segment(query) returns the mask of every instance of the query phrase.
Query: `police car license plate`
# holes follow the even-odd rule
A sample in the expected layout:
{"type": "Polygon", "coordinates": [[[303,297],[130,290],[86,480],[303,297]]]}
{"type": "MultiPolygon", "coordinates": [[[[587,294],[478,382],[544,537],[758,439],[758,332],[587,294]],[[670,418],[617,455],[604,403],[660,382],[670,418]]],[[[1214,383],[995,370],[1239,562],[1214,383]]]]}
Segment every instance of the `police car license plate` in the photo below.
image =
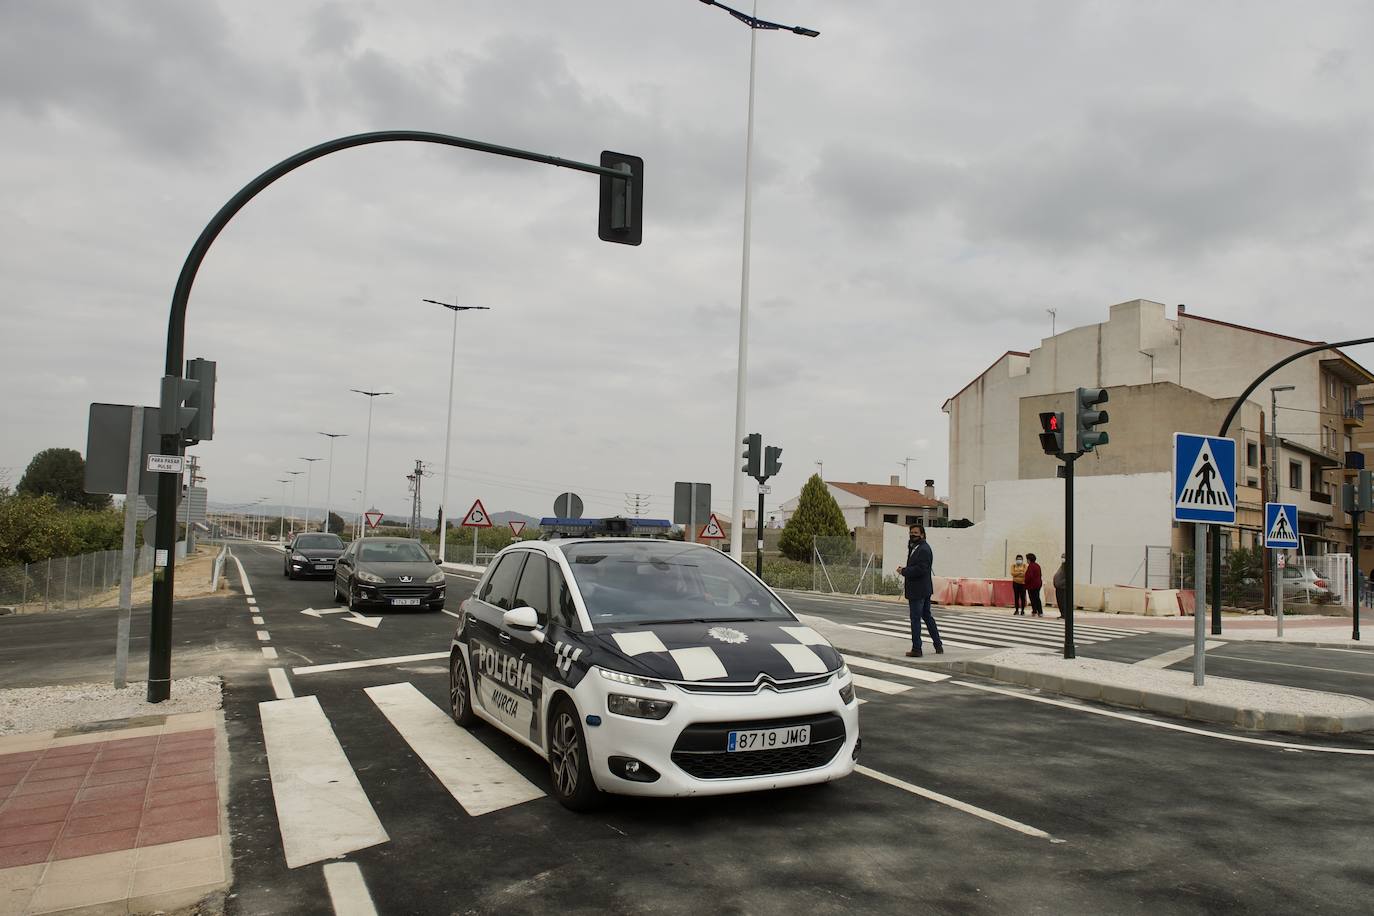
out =
{"type": "Polygon", "coordinates": [[[732,731],[728,733],[727,752],[735,752],[769,750],[810,744],[810,725],[794,727],[743,731],[732,731]]]}
{"type": "Polygon", "coordinates": [[[392,598],[389,602],[394,606],[418,606],[420,603],[420,599],[418,598],[392,598]]]}

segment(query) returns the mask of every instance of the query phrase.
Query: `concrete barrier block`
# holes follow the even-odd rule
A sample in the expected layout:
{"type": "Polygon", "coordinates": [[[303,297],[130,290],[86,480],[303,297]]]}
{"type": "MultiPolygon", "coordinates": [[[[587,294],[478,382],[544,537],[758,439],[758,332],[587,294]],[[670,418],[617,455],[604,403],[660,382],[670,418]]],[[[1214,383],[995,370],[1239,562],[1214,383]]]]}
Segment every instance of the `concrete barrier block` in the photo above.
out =
{"type": "Polygon", "coordinates": [[[1014,684],[1025,686],[1029,686],[1029,672],[1017,668],[1005,666],[996,666],[994,675],[995,679],[1014,684]]]}
{"type": "Polygon", "coordinates": [[[1168,694],[1144,692],[1142,696],[1142,708],[1161,714],[1177,717],[1187,717],[1187,698],[1168,694]]]}
{"type": "Polygon", "coordinates": [[[1102,701],[1114,705],[1125,706],[1138,709],[1143,707],[1143,700],[1142,691],[1135,689],[1113,685],[1102,685],[1101,697],[1102,701]]]}
{"type": "Polygon", "coordinates": [[[1178,589],[1156,589],[1147,592],[1147,604],[1145,612],[1147,616],[1171,617],[1180,615],[1178,589]]]}
{"type": "Polygon", "coordinates": [[[1087,611],[1098,612],[1103,610],[1104,592],[1104,586],[1075,583],[1074,588],[1074,603],[1076,608],[1087,611]]]}
{"type": "Polygon", "coordinates": [[[1050,692],[1059,693],[1062,689],[1063,678],[1058,675],[1040,672],[1030,672],[1028,682],[1028,686],[1050,692]]]}
{"type": "Polygon", "coordinates": [[[1186,707],[1186,717],[1220,724],[1235,725],[1237,718],[1237,710],[1233,707],[1208,701],[1198,700],[1188,700],[1186,707]]]}
{"type": "Polygon", "coordinates": [[[1061,689],[1064,694],[1078,698],[1092,700],[1099,700],[1102,695],[1102,686],[1096,683],[1072,678],[1064,678],[1061,689]]]}
{"type": "Polygon", "coordinates": [[[1119,586],[1111,586],[1104,589],[1104,609],[1113,613],[1123,613],[1139,615],[1144,615],[1146,610],[1146,597],[1147,593],[1144,589],[1119,586]]]}

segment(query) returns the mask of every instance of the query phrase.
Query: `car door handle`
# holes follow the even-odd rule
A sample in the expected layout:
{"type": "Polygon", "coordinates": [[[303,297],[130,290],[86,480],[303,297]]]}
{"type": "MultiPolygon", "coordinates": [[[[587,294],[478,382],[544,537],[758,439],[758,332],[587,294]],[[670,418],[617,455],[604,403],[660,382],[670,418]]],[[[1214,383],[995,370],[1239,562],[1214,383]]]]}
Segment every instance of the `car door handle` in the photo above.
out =
{"type": "Polygon", "coordinates": [[[510,642],[512,638],[508,633],[503,631],[498,633],[500,639],[505,642],[510,642]]]}

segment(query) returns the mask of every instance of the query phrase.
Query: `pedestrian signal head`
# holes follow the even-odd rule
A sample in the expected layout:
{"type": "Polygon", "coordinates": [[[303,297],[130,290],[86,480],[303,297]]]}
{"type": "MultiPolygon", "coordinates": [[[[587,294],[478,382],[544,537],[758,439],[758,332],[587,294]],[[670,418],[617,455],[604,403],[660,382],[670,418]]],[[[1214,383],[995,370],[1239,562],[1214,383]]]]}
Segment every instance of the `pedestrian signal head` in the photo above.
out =
{"type": "Polygon", "coordinates": [[[1040,412],[1039,417],[1042,431],[1039,436],[1042,449],[1046,455],[1062,455],[1064,442],[1063,433],[1063,412],[1040,412]]]}

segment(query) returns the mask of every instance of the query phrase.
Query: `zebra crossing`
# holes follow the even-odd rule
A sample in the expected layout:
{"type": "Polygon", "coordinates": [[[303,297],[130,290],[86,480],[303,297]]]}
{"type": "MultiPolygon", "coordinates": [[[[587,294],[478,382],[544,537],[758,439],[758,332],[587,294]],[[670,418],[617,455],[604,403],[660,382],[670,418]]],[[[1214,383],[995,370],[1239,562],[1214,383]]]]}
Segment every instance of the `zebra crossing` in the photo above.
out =
{"type": "MultiPolygon", "coordinates": [[[[349,738],[342,738],[315,696],[307,695],[260,702],[259,709],[278,823],[286,865],[293,869],[347,855],[351,852],[389,842],[390,837],[355,770],[366,769],[367,747],[345,748],[349,738]]],[[[445,710],[408,681],[358,689],[374,704],[419,762],[468,816],[478,817],[548,797],[542,779],[534,782],[465,729],[455,724],[445,710]]],[[[951,675],[847,654],[860,704],[949,679],[951,675]]]]}
{"type": "MultiPolygon", "coordinates": [[[[1019,647],[1057,648],[1063,645],[1063,624],[1059,619],[965,613],[939,615],[936,620],[944,646],[953,649],[989,649],[1019,647]]],[[[1140,635],[1141,630],[1074,623],[1075,643],[1091,644],[1140,635]]],[[[909,619],[895,618],[858,624],[841,624],[848,629],[887,636],[909,642],[911,634],[909,619]]],[[[927,632],[922,640],[930,639],[927,632]]]]}

